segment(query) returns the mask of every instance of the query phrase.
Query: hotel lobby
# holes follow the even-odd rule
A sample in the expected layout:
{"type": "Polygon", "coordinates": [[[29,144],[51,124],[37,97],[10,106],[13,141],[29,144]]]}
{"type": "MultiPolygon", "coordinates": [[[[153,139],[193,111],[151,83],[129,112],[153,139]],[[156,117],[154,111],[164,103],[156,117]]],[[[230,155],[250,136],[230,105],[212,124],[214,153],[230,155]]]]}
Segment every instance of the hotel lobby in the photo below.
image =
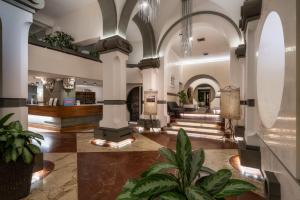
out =
{"type": "Polygon", "coordinates": [[[0,0],[0,185],[0,200],[224,200],[300,200],[300,138],[297,134],[300,96],[297,88],[300,80],[296,66],[300,64],[300,55],[296,48],[299,44],[300,3],[295,0],[86,0],[0,0]]]}

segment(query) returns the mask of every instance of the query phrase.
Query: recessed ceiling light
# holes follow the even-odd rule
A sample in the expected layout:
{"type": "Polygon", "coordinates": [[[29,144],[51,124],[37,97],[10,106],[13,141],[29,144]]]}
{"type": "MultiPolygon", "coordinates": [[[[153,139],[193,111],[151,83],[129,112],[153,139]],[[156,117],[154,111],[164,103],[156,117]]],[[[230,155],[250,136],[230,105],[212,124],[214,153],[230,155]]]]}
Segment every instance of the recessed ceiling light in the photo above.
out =
{"type": "Polygon", "coordinates": [[[203,36],[202,38],[198,38],[197,40],[198,42],[202,42],[206,40],[203,36]]]}
{"type": "Polygon", "coordinates": [[[210,55],[206,52],[202,54],[205,56],[210,55]]]}

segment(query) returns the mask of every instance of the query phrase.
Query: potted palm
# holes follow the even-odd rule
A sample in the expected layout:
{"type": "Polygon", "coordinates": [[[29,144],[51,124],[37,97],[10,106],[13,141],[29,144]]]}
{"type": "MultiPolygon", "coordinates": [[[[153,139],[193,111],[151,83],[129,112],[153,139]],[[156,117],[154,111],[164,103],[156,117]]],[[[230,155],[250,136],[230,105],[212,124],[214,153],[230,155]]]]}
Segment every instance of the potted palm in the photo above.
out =
{"type": "Polygon", "coordinates": [[[43,138],[44,137],[36,133],[24,130],[20,122],[18,121],[14,121],[7,123],[13,114],[9,114],[0,119],[0,186],[0,195],[1,199],[10,200],[16,200],[27,196],[30,192],[31,180],[34,163],[34,158],[36,154],[40,153],[40,148],[36,145],[32,142],[35,141],[40,145],[43,138]]]}
{"type": "Polygon", "coordinates": [[[179,92],[178,91],[179,102],[181,107],[183,107],[184,103],[186,102],[187,96],[186,92],[183,90],[179,92]]]}
{"type": "Polygon", "coordinates": [[[255,189],[255,186],[245,181],[235,179],[231,179],[232,173],[229,169],[222,169],[216,172],[208,168],[203,166],[205,158],[203,149],[192,151],[190,140],[184,130],[182,129],[178,132],[176,147],[176,153],[170,149],[166,148],[160,148],[160,154],[165,158],[166,162],[159,163],[155,164],[142,174],[140,179],[134,180],[128,180],[119,196],[118,196],[117,200],[223,200],[227,197],[232,196],[236,196],[255,189]]]}

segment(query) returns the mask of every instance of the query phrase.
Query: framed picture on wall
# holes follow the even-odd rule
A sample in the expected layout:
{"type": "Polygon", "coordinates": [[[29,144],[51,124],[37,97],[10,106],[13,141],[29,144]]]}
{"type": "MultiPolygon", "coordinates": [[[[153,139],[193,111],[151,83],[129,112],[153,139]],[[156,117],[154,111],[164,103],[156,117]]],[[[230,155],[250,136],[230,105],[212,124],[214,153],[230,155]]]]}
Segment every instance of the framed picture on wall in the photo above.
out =
{"type": "Polygon", "coordinates": [[[174,88],[175,86],[175,76],[173,75],[171,75],[170,86],[174,88]]]}

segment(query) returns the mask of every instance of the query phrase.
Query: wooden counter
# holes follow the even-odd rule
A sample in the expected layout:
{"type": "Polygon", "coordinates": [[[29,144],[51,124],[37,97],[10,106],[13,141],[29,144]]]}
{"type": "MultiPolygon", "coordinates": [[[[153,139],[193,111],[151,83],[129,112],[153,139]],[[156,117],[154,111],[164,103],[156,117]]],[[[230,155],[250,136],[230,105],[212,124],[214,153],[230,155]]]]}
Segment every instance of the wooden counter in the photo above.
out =
{"type": "Polygon", "coordinates": [[[49,130],[61,132],[79,132],[88,130],[93,129],[99,126],[99,121],[101,120],[102,116],[103,109],[102,105],[91,105],[69,106],[48,106],[32,105],[28,105],[28,109],[29,119],[28,119],[30,127],[47,129],[49,130]]]}

